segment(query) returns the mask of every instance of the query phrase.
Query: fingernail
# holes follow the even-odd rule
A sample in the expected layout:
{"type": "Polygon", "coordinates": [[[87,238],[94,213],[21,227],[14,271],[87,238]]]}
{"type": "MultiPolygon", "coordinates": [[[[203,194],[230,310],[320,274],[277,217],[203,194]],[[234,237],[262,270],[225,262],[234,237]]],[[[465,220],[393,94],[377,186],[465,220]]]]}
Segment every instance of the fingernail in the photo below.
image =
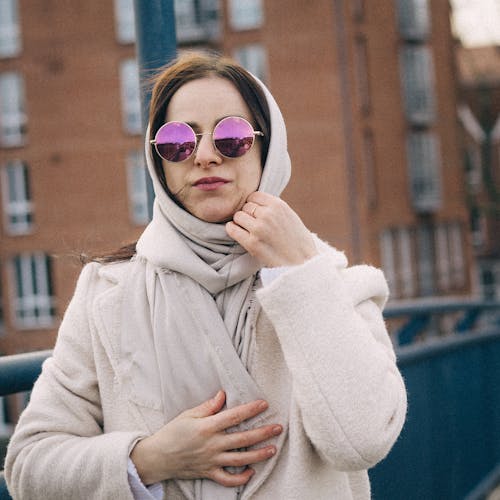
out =
{"type": "Polygon", "coordinates": [[[278,425],[276,427],[275,425],[272,429],[273,434],[280,434],[282,431],[282,427],[278,425]]]}
{"type": "Polygon", "coordinates": [[[268,408],[268,403],[265,401],[261,401],[259,405],[259,409],[260,409],[264,410],[268,408]]]}
{"type": "Polygon", "coordinates": [[[269,449],[268,450],[267,452],[268,456],[272,456],[276,453],[276,449],[274,447],[269,449]]]}

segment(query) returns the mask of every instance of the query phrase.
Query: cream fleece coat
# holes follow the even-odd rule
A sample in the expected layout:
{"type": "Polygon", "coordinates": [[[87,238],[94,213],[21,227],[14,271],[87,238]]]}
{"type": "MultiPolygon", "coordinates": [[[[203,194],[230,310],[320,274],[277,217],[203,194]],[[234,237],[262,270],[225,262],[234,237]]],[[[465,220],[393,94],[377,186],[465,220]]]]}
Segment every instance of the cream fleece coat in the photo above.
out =
{"type": "MultiPolygon", "coordinates": [[[[402,428],[406,410],[405,388],[395,362],[395,356],[380,313],[388,293],[382,272],[367,266],[346,267],[344,255],[320,243],[322,254],[300,266],[293,267],[257,293],[261,308],[256,325],[249,371],[272,407],[288,417],[284,432],[275,440],[280,452],[267,462],[255,466],[256,472],[242,494],[241,499],[370,499],[367,471],[387,454],[402,428]]],[[[91,264],[85,267],[62,323],[53,357],[44,363],[42,374],[34,388],[30,404],[23,414],[9,446],[6,462],[6,476],[10,492],[15,499],[132,499],[127,476],[127,460],[130,451],[139,438],[157,430],[164,424],[163,415],[153,400],[147,404],[150,388],[145,384],[139,401],[128,385],[116,375],[119,362],[120,304],[127,290],[122,285],[135,262],[105,265],[91,264]]],[[[166,500],[186,498],[172,481],[164,484],[166,500]]]]}

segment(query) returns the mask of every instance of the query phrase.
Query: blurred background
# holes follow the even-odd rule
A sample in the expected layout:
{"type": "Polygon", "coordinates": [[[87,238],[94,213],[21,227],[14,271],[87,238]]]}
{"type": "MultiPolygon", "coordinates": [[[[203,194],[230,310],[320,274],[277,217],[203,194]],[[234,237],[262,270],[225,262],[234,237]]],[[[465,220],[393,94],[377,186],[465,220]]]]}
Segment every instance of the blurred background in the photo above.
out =
{"type": "MultiPolygon", "coordinates": [[[[482,481],[500,462],[500,403],[498,399],[500,326],[494,312],[500,293],[500,0],[176,0],[174,36],[179,50],[207,49],[229,54],[266,83],[280,104],[286,121],[293,174],[283,197],[294,207],[311,230],[345,252],[353,264],[365,262],[384,268],[391,290],[387,317],[402,363],[415,361],[404,349],[448,339],[460,331],[488,328],[487,341],[473,341],[480,354],[473,350],[450,367],[443,361],[436,370],[415,374],[415,389],[410,372],[405,375],[414,394],[428,393],[436,380],[447,379],[452,385],[416,410],[415,425],[430,425],[426,445],[430,448],[443,433],[433,429],[437,418],[444,429],[456,423],[440,457],[407,458],[413,442],[390,456],[415,468],[398,481],[382,471],[374,480],[375,498],[461,498],[482,481]],[[462,459],[445,470],[440,462],[457,442],[487,450],[462,459]],[[392,488],[396,493],[425,467],[429,468],[413,493],[384,494],[392,488]],[[472,421],[450,404],[450,390],[457,405],[474,402],[472,421]],[[451,414],[435,416],[428,408],[448,406],[451,414]],[[463,388],[466,380],[477,383],[469,392],[463,388]],[[482,408],[484,398],[492,400],[492,406],[482,408]],[[470,363],[480,371],[470,375],[470,363]],[[465,316],[457,324],[457,311],[465,316]]],[[[51,348],[81,267],[78,255],[110,251],[137,239],[148,222],[148,192],[144,168],[139,71],[136,54],[136,29],[133,0],[0,0],[0,354],[5,355],[51,348]]],[[[0,398],[0,434],[8,436],[28,396],[24,393],[0,398]]],[[[413,431],[411,403],[408,428],[413,431]]],[[[418,444],[423,429],[414,432],[418,444]]]]}

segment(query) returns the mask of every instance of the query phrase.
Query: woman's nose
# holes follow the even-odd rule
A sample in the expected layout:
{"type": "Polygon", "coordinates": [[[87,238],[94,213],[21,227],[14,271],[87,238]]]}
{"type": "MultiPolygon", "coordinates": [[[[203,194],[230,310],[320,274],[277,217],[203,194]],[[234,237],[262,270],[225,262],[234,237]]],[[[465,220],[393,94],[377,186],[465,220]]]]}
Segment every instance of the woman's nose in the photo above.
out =
{"type": "Polygon", "coordinates": [[[219,153],[214,147],[211,134],[203,134],[198,137],[198,141],[197,146],[195,153],[195,164],[202,167],[209,167],[214,165],[218,165],[221,163],[222,159],[219,153]]]}

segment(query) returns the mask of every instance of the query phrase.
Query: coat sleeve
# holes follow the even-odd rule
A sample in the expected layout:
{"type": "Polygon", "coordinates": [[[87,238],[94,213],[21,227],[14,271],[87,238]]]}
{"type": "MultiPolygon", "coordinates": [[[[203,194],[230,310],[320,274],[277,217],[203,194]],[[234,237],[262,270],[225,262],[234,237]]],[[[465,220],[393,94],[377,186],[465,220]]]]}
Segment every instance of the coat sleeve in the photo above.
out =
{"type": "Polygon", "coordinates": [[[11,495],[17,499],[75,499],[108,498],[133,499],[128,481],[127,466],[129,452],[141,435],[134,432],[117,432],[103,433],[103,418],[97,377],[94,362],[89,314],[91,306],[92,284],[96,282],[98,264],[90,264],[84,268],[78,282],[75,294],[63,318],[53,355],[44,363],[41,375],[34,386],[29,404],[21,416],[8,448],[5,465],[6,480],[11,495]]]}
{"type": "Polygon", "coordinates": [[[395,355],[382,316],[382,309],[389,293],[382,271],[369,266],[357,266],[349,268],[339,264],[338,252],[330,250],[298,266],[292,267],[258,292],[258,298],[265,313],[273,324],[292,378],[294,404],[298,406],[305,432],[318,453],[340,470],[350,471],[370,468],[386,456],[401,431],[406,416],[406,394],[403,381],[396,365],[395,355]]]}

